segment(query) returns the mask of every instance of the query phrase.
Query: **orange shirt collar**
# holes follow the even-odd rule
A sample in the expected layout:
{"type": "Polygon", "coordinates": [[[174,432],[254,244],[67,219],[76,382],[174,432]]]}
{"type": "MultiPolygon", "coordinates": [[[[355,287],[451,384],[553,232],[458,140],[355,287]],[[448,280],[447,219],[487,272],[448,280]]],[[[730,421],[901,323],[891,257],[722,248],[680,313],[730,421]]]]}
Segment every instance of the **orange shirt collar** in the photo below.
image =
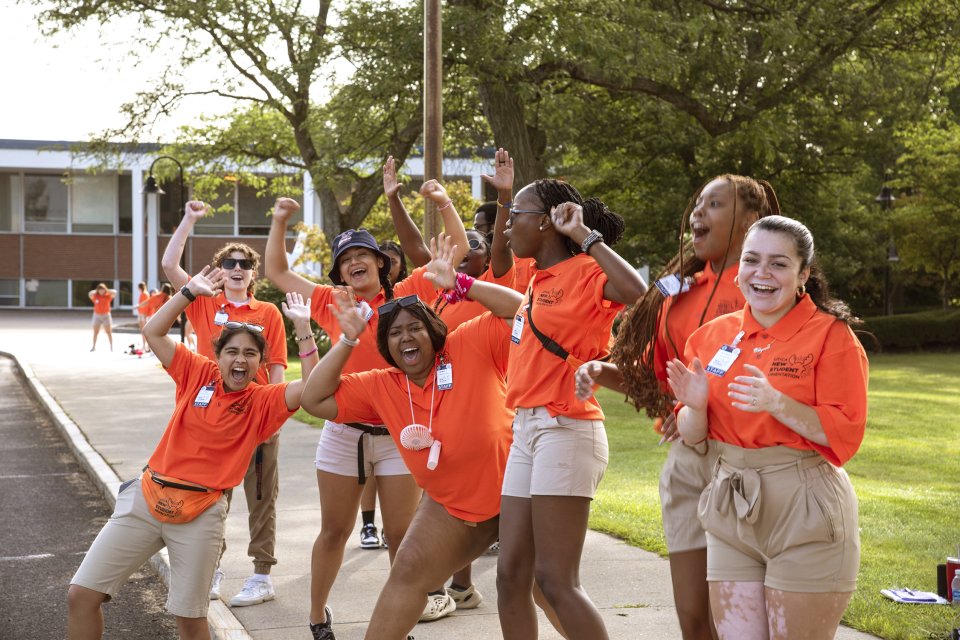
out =
{"type": "Polygon", "coordinates": [[[766,328],[760,325],[752,315],[749,303],[745,305],[740,328],[747,337],[757,333],[765,332],[778,341],[785,341],[791,339],[818,310],[817,306],[812,301],[809,295],[805,295],[802,299],[782,318],[772,327],[766,328]]]}
{"type": "Polygon", "coordinates": [[[246,303],[237,305],[233,303],[226,298],[225,294],[222,293],[217,295],[214,299],[215,304],[225,306],[236,308],[247,306],[252,311],[258,310],[264,303],[258,300],[251,294],[246,303]]]}

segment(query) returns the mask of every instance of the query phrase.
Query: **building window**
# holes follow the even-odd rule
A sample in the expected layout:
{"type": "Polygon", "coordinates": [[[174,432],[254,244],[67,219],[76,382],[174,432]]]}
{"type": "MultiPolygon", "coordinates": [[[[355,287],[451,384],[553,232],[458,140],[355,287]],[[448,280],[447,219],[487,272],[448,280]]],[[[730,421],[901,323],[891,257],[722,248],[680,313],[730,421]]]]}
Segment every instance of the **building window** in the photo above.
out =
{"type": "Polygon", "coordinates": [[[118,300],[113,304],[117,306],[129,307],[133,305],[133,283],[130,281],[120,281],[118,289],[118,300]]]}
{"type": "MultiPolygon", "coordinates": [[[[239,185],[237,200],[239,235],[259,235],[264,236],[269,234],[271,219],[267,214],[273,209],[275,198],[268,196],[258,196],[256,188],[246,185],[239,185]]],[[[289,222],[290,226],[302,219],[302,211],[298,211],[289,222]]]]}
{"type": "Polygon", "coordinates": [[[39,280],[35,299],[36,306],[45,307],[68,307],[68,280],[39,280]]]}
{"type": "Polygon", "coordinates": [[[0,174],[0,231],[15,232],[19,232],[20,207],[21,203],[20,184],[20,178],[19,174],[0,174]]]}
{"type": "Polygon", "coordinates": [[[194,227],[194,233],[198,235],[223,235],[230,236],[234,235],[234,225],[236,208],[235,191],[231,185],[217,194],[217,198],[208,203],[215,211],[227,204],[231,210],[213,214],[200,219],[194,227]]]}
{"type": "Polygon", "coordinates": [[[25,207],[25,230],[29,232],[67,232],[68,189],[59,176],[53,175],[25,174],[24,179],[25,207]]]}
{"type": "Polygon", "coordinates": [[[117,209],[117,200],[118,192],[114,175],[77,175],[72,177],[72,205],[71,212],[72,222],[71,231],[81,233],[114,233],[114,216],[117,209]]]}
{"type": "Polygon", "coordinates": [[[0,306],[20,306],[19,280],[15,279],[0,279],[0,306]]]}
{"type": "Polygon", "coordinates": [[[120,174],[118,177],[118,203],[119,209],[118,232],[121,234],[128,234],[132,233],[132,206],[133,202],[132,183],[132,178],[130,174],[120,174]]]}

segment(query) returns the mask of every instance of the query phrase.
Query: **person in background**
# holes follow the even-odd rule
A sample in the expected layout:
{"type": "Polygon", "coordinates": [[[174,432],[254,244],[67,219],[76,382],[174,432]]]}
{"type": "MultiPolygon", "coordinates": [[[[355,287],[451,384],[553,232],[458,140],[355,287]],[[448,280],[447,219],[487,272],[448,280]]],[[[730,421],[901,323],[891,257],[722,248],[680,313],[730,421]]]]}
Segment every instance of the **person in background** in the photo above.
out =
{"type": "Polygon", "coordinates": [[[106,284],[101,282],[97,285],[95,289],[88,292],[88,296],[93,304],[93,316],[92,320],[93,338],[91,352],[95,351],[98,335],[101,327],[103,328],[109,342],[110,350],[113,351],[112,336],[112,327],[111,304],[117,293],[115,289],[109,289],[106,284]]]}
{"type": "Polygon", "coordinates": [[[708,439],[720,456],[712,479],[700,497],[698,515],[707,533],[707,572],[713,616],[720,639],[833,639],[856,584],[859,565],[858,504],[852,485],[842,466],[856,453],[863,439],[867,415],[868,360],[850,325],[858,322],[844,303],[830,297],[827,283],[816,260],[812,233],[798,221],[778,215],[761,218],[747,232],[739,265],[738,285],[746,301],[745,308],[706,323],[687,339],[684,361],[676,357],[666,364],[669,385],[678,401],[676,424],[684,441],[693,447],[708,439]]]}
{"type": "Polygon", "coordinates": [[[146,308],[144,305],[149,298],[146,282],[140,282],[138,285],[138,295],[135,307],[134,312],[138,320],[138,327],[140,331],[142,340],[141,349],[145,352],[149,351],[147,342],[143,333],[143,329],[149,318],[146,308]]]}
{"type": "MultiPolygon", "coordinates": [[[[287,360],[285,328],[280,312],[275,305],[257,300],[253,293],[261,257],[251,246],[231,241],[219,249],[212,258],[212,264],[223,270],[225,277],[222,293],[198,301],[187,308],[186,317],[196,335],[195,343],[198,354],[213,357],[212,345],[227,323],[238,321],[261,326],[269,348],[256,376],[256,384],[277,384],[283,381],[287,360]]],[[[252,559],[254,573],[246,578],[241,589],[228,603],[235,607],[257,605],[275,598],[275,590],[269,574],[276,563],[276,505],[279,493],[279,477],[278,464],[280,432],[258,446],[250,460],[242,482],[248,507],[248,528],[250,539],[247,552],[252,559]]],[[[182,221],[173,234],[163,254],[162,263],[165,274],[175,286],[183,286],[190,277],[180,264],[187,238],[196,222],[209,213],[210,207],[199,200],[186,203],[182,221]]],[[[219,599],[224,574],[218,567],[211,582],[210,599],[219,599]]],[[[228,492],[228,511],[232,498],[232,487],[228,492]]],[[[221,558],[226,549],[225,538],[221,548],[221,558]]]]}

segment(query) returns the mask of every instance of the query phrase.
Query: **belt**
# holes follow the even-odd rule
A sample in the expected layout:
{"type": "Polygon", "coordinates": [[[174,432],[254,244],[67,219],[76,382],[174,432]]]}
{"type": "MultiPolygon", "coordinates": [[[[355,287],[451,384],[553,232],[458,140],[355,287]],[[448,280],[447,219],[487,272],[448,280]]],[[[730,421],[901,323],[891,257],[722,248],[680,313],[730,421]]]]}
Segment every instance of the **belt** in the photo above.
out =
{"type": "Polygon", "coordinates": [[[723,460],[722,455],[717,462],[717,468],[729,474],[719,480],[720,499],[716,509],[725,512],[729,509],[731,498],[738,518],[749,524],[754,524],[759,516],[759,507],[761,503],[761,475],[764,475],[794,468],[800,471],[818,466],[826,462],[820,455],[800,458],[795,461],[756,468],[747,467],[743,468],[733,466],[723,460]]]}
{"type": "MultiPolygon", "coordinates": [[[[389,430],[382,426],[374,426],[366,424],[353,422],[349,422],[344,425],[351,427],[369,435],[376,436],[390,435],[389,430]]],[[[363,446],[363,440],[362,436],[358,440],[357,450],[358,474],[358,483],[362,485],[366,484],[366,479],[363,446]]]]}

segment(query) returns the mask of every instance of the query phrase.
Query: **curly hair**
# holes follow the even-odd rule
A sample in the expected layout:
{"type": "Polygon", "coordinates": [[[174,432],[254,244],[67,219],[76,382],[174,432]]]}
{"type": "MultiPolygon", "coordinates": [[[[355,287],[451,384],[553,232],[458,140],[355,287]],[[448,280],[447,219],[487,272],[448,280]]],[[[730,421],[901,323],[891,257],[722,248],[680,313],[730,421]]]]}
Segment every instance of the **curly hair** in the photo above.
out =
{"type": "MultiPolygon", "coordinates": [[[[663,417],[672,409],[672,399],[656,376],[653,364],[656,340],[661,328],[661,321],[667,324],[672,304],[661,319],[661,311],[665,299],[657,287],[650,287],[641,299],[628,310],[620,327],[610,360],[616,364],[622,375],[627,398],[639,412],[642,408],[650,418],[663,417]]],[[[735,189],[734,222],[739,207],[746,212],[755,213],[761,218],[780,213],[780,205],[773,188],[767,181],[733,174],[724,174],[706,181],[691,197],[681,219],[679,252],[668,263],[658,277],[679,273],[681,278],[691,277],[705,268],[706,263],[695,255],[692,242],[684,239],[689,218],[704,188],[715,180],[725,180],[735,189]]],[[[702,323],[721,278],[717,278],[701,312],[698,325],[702,323]]],[[[723,259],[723,265],[727,262],[736,224],[731,224],[728,240],[723,259]]],[[[675,345],[669,332],[665,332],[674,353],[681,353],[684,345],[675,345]]]]}
{"type": "MultiPolygon", "coordinates": [[[[547,212],[565,202],[573,202],[581,206],[583,210],[583,224],[590,229],[599,231],[603,236],[605,244],[611,247],[615,245],[622,236],[625,229],[625,223],[621,216],[609,210],[605,204],[598,198],[590,198],[584,199],[577,189],[568,183],[561,180],[551,179],[540,179],[533,183],[534,192],[543,204],[547,212]]],[[[563,236],[564,243],[572,256],[582,253],[581,247],[571,239],[563,236]]]]}
{"type": "Polygon", "coordinates": [[[260,254],[250,246],[244,243],[234,242],[225,245],[215,253],[212,259],[212,263],[219,268],[224,259],[228,258],[232,252],[240,252],[253,262],[252,270],[253,272],[253,277],[248,288],[248,295],[252,294],[255,286],[256,277],[258,273],[261,260],[260,254]]]}

